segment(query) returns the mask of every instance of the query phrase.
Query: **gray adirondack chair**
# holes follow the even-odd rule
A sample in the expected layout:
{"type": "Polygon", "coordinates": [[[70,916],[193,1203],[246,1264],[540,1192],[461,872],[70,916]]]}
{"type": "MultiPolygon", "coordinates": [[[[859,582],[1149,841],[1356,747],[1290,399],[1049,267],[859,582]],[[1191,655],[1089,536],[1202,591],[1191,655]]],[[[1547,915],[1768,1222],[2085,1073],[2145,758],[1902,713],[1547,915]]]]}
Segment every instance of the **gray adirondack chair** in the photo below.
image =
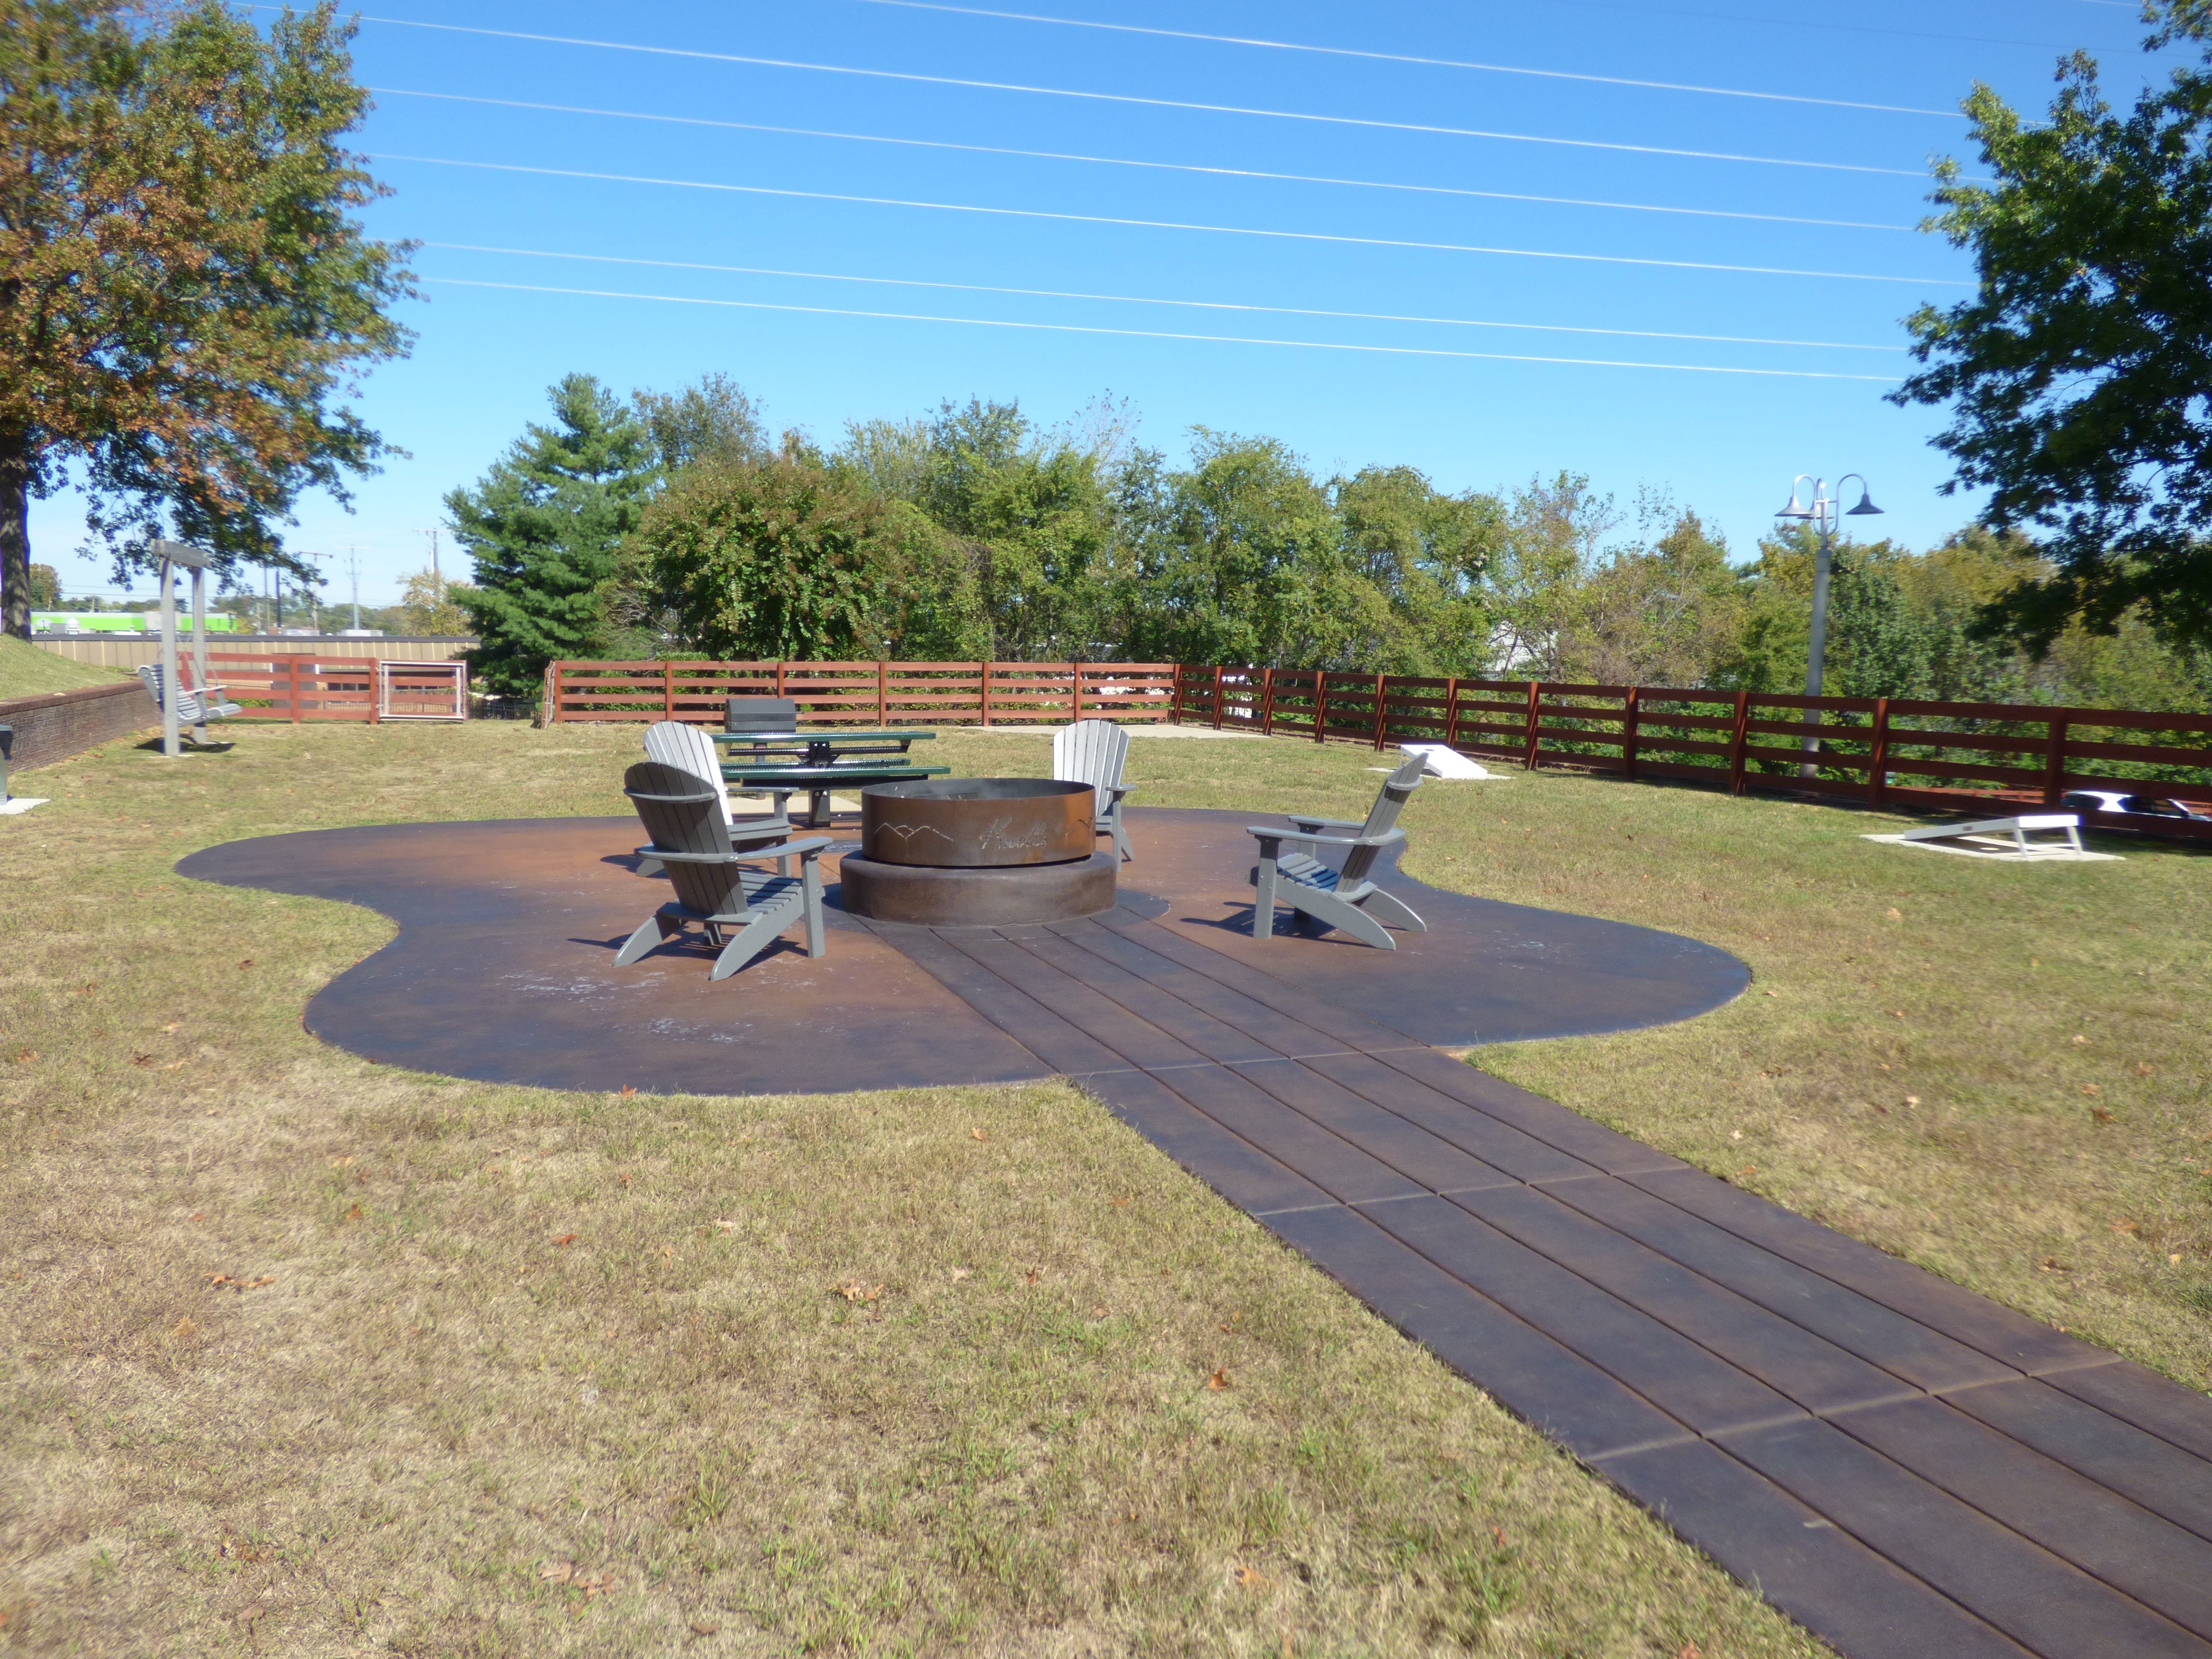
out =
{"type": "MultiPolygon", "coordinates": [[[[178,688],[176,700],[179,727],[203,726],[207,720],[235,715],[242,712],[240,705],[228,702],[224,695],[228,688],[218,683],[198,689],[184,684],[178,688]]],[[[140,665],[134,672],[145,685],[158,708],[165,704],[165,676],[161,664],[140,665]]]]}
{"type": "Polygon", "coordinates": [[[1302,921],[1341,930],[1376,948],[1395,949],[1389,927],[1425,933],[1425,923],[1403,902],[1366,878],[1380,850],[1407,839],[1395,820],[1422,779],[1425,758],[1413,755],[1388,777],[1364,823],[1287,814],[1291,830],[1247,826],[1260,843],[1260,861],[1247,878],[1255,886],[1255,938],[1264,940],[1273,936],[1276,903],[1288,904],[1302,921]],[[1318,844],[1346,848],[1340,869],[1322,864],[1313,853],[1318,844]],[[1356,831],[1351,836],[1321,834],[1328,830],[1356,831]]]}
{"type": "MultiPolygon", "coordinates": [[[[772,806],[768,816],[734,817],[715,745],[704,732],[684,722],[664,720],[649,725],[645,734],[645,750],[650,760],[685,771],[709,783],[715,791],[722,816],[734,846],[744,848],[789,838],[793,830],[787,811],[790,790],[771,791],[772,806]]],[[[638,873],[647,875],[659,874],[659,861],[647,860],[638,873]]],[[[778,874],[790,875],[787,860],[779,861],[778,874]]]]}
{"type": "Polygon", "coordinates": [[[1121,860],[1133,860],[1133,852],[1123,824],[1122,805],[1131,788],[1121,782],[1129,744],[1128,733],[1114,721],[1091,718],[1062,727],[1054,734],[1053,780],[1092,784],[1097,801],[1094,833],[1109,835],[1121,860]]]}
{"type": "Polygon", "coordinates": [[[616,966],[629,966],[695,922],[720,952],[708,977],[717,981],[737,972],[793,923],[804,922],[806,954],[817,958],[825,953],[818,858],[831,840],[819,836],[743,851],[733,845],[714,783],[685,769],[649,761],[632,766],[625,774],[625,793],[635,805],[651,844],[636,851],[667,869],[677,896],[637,928],[616,957],[616,966]],[[774,856],[783,867],[793,856],[801,860],[800,877],[746,867],[774,856]]]}

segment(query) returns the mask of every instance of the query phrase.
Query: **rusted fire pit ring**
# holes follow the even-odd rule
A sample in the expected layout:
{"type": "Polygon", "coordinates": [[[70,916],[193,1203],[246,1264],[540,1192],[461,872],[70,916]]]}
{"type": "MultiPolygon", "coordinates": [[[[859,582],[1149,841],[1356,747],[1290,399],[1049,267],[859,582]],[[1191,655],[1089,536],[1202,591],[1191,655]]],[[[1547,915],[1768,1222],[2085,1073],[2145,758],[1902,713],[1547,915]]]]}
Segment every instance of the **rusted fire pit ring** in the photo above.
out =
{"type": "Polygon", "coordinates": [[[1087,784],[1018,778],[963,778],[871,785],[861,792],[861,854],[876,862],[943,868],[1025,866],[1089,858],[1095,848],[1095,791],[1087,784]]]}
{"type": "Polygon", "coordinates": [[[1103,912],[1115,903],[1117,860],[1096,851],[1095,791],[1088,785],[1032,779],[948,779],[871,786],[861,792],[862,850],[841,860],[842,900],[847,911],[879,920],[929,926],[1001,926],[1068,920],[1103,912]]]}

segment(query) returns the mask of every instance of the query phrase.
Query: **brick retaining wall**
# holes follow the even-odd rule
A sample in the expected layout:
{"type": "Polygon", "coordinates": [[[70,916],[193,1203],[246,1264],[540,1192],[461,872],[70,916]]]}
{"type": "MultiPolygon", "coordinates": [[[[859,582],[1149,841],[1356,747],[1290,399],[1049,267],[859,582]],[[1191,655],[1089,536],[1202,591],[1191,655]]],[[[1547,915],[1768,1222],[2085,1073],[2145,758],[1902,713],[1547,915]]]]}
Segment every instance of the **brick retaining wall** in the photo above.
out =
{"type": "Polygon", "coordinates": [[[11,772],[58,763],[103,742],[142,732],[160,723],[160,710],[143,683],[134,679],[109,685],[95,685],[26,697],[0,699],[0,724],[13,726],[15,734],[9,766],[11,772]]]}

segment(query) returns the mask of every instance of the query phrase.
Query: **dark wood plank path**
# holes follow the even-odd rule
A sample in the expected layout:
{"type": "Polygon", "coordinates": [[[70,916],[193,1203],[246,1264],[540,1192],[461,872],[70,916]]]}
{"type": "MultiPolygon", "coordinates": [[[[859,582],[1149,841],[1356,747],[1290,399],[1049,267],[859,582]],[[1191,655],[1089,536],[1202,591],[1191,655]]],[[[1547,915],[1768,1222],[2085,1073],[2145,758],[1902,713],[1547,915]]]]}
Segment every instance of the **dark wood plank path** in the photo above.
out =
{"type": "Polygon", "coordinates": [[[872,927],[1048,1068],[1065,1074],[1376,1310],[1854,1659],[2212,1656],[2212,1401],[1775,1206],[1477,1070],[1334,1000],[1124,907],[1099,920],[1012,930],[872,927]]]}

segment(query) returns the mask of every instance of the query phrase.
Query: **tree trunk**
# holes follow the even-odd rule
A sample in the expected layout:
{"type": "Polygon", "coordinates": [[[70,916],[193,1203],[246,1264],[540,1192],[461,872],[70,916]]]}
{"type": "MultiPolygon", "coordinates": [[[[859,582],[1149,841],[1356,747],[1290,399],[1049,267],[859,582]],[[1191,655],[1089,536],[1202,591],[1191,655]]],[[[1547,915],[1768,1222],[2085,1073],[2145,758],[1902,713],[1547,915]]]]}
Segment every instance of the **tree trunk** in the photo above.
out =
{"type": "Polygon", "coordinates": [[[0,632],[27,641],[31,635],[31,596],[27,520],[31,456],[29,436],[25,432],[0,430],[0,632]]]}

